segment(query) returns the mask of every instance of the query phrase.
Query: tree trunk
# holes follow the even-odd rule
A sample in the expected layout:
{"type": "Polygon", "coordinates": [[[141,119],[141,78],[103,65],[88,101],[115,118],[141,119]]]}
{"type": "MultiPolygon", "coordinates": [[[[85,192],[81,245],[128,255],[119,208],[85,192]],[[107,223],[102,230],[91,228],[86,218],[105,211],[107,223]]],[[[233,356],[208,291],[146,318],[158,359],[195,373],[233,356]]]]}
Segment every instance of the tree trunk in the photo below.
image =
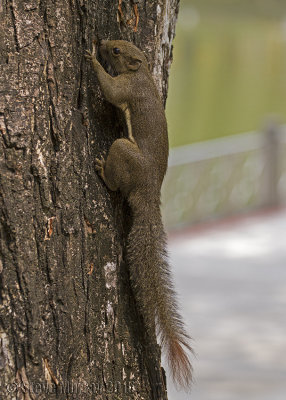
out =
{"type": "Polygon", "coordinates": [[[123,134],[116,110],[103,99],[95,75],[85,60],[84,51],[92,48],[92,40],[97,38],[130,40],[146,52],[156,81],[165,101],[167,90],[167,81],[172,51],[171,47],[178,8],[178,0],[141,1],[101,0],[69,0],[56,2],[52,0],[1,0],[0,5],[0,91],[0,163],[1,180],[0,199],[1,204],[0,289],[1,316],[0,323],[0,399],[166,399],[164,378],[160,365],[160,349],[154,338],[146,337],[129,284],[129,272],[124,260],[124,250],[127,233],[131,223],[129,210],[119,193],[110,193],[94,170],[94,157],[104,154],[115,139],[123,134]]]}

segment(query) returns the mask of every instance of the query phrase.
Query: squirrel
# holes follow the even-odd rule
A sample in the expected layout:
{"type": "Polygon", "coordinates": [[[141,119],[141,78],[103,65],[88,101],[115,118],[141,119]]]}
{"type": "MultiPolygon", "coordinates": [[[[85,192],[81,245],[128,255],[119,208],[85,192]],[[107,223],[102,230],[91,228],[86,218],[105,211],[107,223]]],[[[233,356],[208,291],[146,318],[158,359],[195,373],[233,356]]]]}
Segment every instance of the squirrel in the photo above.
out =
{"type": "Polygon", "coordinates": [[[191,351],[190,338],[186,331],[177,306],[176,295],[171,277],[166,250],[166,239],[160,211],[160,195],[162,182],[167,169],[168,153],[168,134],[164,107],[148,67],[148,63],[144,53],[131,43],[123,40],[101,40],[99,44],[99,51],[103,60],[107,62],[116,73],[114,77],[108,74],[96,58],[95,52],[86,51],[85,57],[91,61],[105,99],[121,110],[125,117],[128,137],[115,140],[111,146],[106,158],[96,159],[95,167],[108,188],[113,191],[120,190],[130,207],[132,215],[132,225],[127,242],[127,262],[129,267],[131,285],[139,312],[143,318],[144,325],[149,333],[156,326],[160,336],[162,348],[167,352],[168,361],[175,383],[188,387],[192,380],[192,367],[185,349],[191,351]]]}

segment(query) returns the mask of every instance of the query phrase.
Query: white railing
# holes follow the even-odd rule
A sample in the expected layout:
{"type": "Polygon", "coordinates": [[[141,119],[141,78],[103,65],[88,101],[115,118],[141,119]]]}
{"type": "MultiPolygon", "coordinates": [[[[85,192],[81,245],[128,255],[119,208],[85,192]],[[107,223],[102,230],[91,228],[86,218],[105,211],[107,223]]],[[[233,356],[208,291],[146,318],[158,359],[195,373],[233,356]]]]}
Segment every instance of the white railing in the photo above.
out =
{"type": "Polygon", "coordinates": [[[169,167],[162,189],[163,218],[168,228],[178,227],[227,215],[232,215],[266,206],[275,206],[286,203],[286,126],[279,127],[273,123],[269,123],[265,131],[246,133],[171,149],[169,160],[169,167]]]}

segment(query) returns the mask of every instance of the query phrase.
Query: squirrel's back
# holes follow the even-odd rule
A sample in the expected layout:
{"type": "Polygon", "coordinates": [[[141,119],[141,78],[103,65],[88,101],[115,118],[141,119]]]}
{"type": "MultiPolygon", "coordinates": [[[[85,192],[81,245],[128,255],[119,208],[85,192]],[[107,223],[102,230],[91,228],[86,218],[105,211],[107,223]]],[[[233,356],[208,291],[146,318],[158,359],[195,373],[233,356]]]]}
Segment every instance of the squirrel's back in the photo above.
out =
{"type": "Polygon", "coordinates": [[[141,151],[152,161],[156,163],[156,167],[161,171],[162,181],[167,168],[168,154],[169,150],[167,122],[164,109],[161,98],[158,94],[157,89],[152,79],[150,72],[142,65],[142,69],[136,73],[136,80],[134,76],[130,84],[133,90],[134,94],[129,100],[128,104],[130,111],[132,133],[135,141],[141,151]]]}

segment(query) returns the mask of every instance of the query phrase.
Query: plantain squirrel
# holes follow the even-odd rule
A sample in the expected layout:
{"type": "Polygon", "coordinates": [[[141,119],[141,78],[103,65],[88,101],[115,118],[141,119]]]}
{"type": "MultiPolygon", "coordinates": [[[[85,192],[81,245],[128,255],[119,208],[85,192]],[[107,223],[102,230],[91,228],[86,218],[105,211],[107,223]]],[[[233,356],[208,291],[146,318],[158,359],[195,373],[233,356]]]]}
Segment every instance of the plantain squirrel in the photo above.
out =
{"type": "Polygon", "coordinates": [[[105,40],[99,42],[99,50],[103,59],[108,62],[117,75],[113,77],[106,72],[96,58],[95,51],[86,53],[86,58],[91,61],[105,99],[124,112],[129,137],[114,140],[106,159],[96,159],[96,169],[108,188],[113,191],[120,190],[130,205],[132,214],[132,224],[127,243],[127,262],[129,266],[131,284],[137,305],[147,330],[153,329],[155,322],[160,335],[162,348],[166,350],[169,364],[175,382],[188,387],[192,378],[192,368],[184,347],[192,352],[189,336],[186,332],[178,309],[166,253],[166,238],[160,212],[160,194],[162,182],[167,168],[168,150],[168,142],[167,125],[164,108],[151,74],[149,71],[146,57],[136,46],[129,42],[121,40],[109,41],[105,40]]]}

